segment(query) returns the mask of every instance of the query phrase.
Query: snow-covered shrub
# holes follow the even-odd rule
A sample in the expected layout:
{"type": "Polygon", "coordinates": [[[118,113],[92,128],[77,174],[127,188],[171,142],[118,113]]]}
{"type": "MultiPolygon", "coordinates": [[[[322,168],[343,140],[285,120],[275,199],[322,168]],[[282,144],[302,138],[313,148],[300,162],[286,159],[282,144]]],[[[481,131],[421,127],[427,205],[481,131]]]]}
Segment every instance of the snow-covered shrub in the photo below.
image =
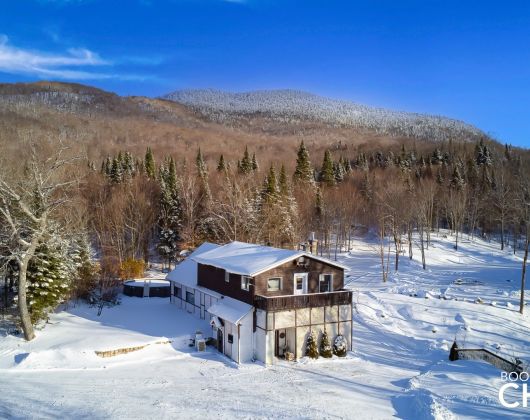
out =
{"type": "Polygon", "coordinates": [[[306,345],[306,356],[310,357],[311,358],[316,359],[320,356],[319,355],[316,336],[313,330],[311,330],[307,338],[306,345]]]}
{"type": "Polygon", "coordinates": [[[333,352],[329,337],[327,332],[325,331],[324,331],[321,339],[320,348],[320,355],[325,358],[330,358],[333,356],[333,352]]]}
{"type": "Polygon", "coordinates": [[[334,354],[340,357],[345,357],[347,352],[347,342],[345,338],[341,335],[340,334],[334,339],[333,352],[334,354]]]}

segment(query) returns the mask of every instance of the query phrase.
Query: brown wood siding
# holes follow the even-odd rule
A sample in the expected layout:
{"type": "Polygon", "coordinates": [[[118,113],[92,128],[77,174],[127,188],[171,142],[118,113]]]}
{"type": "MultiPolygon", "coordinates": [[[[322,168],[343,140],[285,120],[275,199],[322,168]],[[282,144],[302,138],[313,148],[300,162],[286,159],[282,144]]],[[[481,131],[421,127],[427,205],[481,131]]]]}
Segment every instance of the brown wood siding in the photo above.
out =
{"type": "Polygon", "coordinates": [[[225,282],[225,270],[223,269],[198,263],[198,277],[197,281],[199,286],[202,286],[226,296],[231,297],[250,304],[253,304],[254,293],[253,280],[251,280],[251,284],[249,291],[241,290],[241,276],[236,274],[230,273],[229,282],[225,282]]]}
{"type": "Polygon", "coordinates": [[[344,285],[344,270],[330,265],[314,259],[309,259],[309,267],[300,267],[296,265],[296,260],[290,261],[256,276],[254,279],[254,292],[256,295],[269,296],[294,295],[294,274],[299,273],[309,273],[308,280],[308,293],[319,293],[319,274],[333,274],[333,291],[342,289],[344,285]],[[282,277],[282,289],[278,291],[267,291],[267,280],[274,277],[282,277]]]}

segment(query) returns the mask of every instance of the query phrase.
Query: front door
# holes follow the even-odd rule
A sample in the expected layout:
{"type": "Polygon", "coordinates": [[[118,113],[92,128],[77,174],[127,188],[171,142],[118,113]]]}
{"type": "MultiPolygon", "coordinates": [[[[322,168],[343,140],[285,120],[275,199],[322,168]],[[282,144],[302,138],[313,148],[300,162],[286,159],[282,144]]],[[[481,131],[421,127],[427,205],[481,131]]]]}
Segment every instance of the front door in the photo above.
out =
{"type": "Polygon", "coordinates": [[[298,274],[294,274],[294,294],[297,295],[306,294],[307,292],[308,273],[296,273],[298,274]]]}
{"type": "Polygon", "coordinates": [[[217,348],[219,352],[223,353],[223,333],[221,329],[219,328],[217,328],[217,348]]]}
{"type": "Polygon", "coordinates": [[[279,329],[277,330],[276,331],[276,356],[279,357],[284,357],[285,351],[286,351],[287,339],[286,329],[279,329]]]}

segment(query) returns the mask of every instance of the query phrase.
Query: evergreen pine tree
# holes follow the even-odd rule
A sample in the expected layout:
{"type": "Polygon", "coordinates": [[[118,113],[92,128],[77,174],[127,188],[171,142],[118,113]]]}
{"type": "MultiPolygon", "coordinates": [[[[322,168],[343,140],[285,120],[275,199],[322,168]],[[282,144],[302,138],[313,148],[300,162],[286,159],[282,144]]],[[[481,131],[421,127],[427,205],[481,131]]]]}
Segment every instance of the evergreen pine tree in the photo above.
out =
{"type": "Polygon", "coordinates": [[[153,155],[150,147],[147,147],[146,154],[145,153],[144,167],[146,176],[150,179],[155,179],[156,175],[156,167],[153,155]]]}
{"type": "Polygon", "coordinates": [[[443,156],[441,150],[437,148],[433,151],[431,158],[431,163],[436,165],[441,164],[443,160],[443,156]]]}
{"type": "Polygon", "coordinates": [[[217,170],[219,172],[223,172],[227,170],[223,154],[221,154],[218,161],[217,170]]]}
{"type": "Polygon", "coordinates": [[[314,182],[313,170],[309,158],[309,154],[305,146],[303,140],[300,144],[297,154],[296,166],[295,171],[293,176],[295,183],[308,183],[313,184],[314,182]]]}
{"type": "Polygon", "coordinates": [[[455,165],[454,168],[450,183],[450,187],[457,190],[461,190],[463,187],[465,183],[465,181],[463,177],[459,168],[459,165],[455,165]]]}
{"type": "Polygon", "coordinates": [[[489,148],[487,144],[484,143],[483,139],[481,139],[475,148],[476,158],[477,165],[480,166],[484,165],[488,167],[492,165],[492,156],[489,148]]]}
{"type": "Polygon", "coordinates": [[[343,165],[345,174],[349,174],[352,170],[351,163],[349,159],[343,158],[343,165]]]}
{"type": "Polygon", "coordinates": [[[333,162],[334,178],[336,183],[339,183],[343,181],[344,179],[344,170],[342,162],[338,161],[340,162],[333,162]]]}
{"type": "Polygon", "coordinates": [[[107,156],[102,166],[102,172],[108,177],[110,177],[112,166],[112,160],[110,156],[107,156]]]}
{"type": "Polygon", "coordinates": [[[329,150],[326,150],[325,152],[321,170],[320,175],[320,181],[327,186],[331,186],[335,185],[335,175],[333,166],[333,162],[329,150]]]}
{"type": "Polygon", "coordinates": [[[262,191],[263,197],[266,202],[272,203],[277,201],[278,197],[278,186],[276,174],[274,167],[271,164],[268,174],[265,179],[264,186],[262,191]]]}
{"type": "Polygon", "coordinates": [[[178,197],[177,182],[177,176],[176,165],[174,160],[171,156],[169,159],[168,166],[168,173],[166,182],[167,186],[171,192],[171,194],[176,194],[178,197]]]}
{"type": "Polygon", "coordinates": [[[129,179],[133,177],[135,172],[134,162],[132,154],[130,152],[126,152],[123,156],[122,165],[122,169],[123,175],[125,179],[129,179]]]}
{"type": "Polygon", "coordinates": [[[75,267],[71,258],[68,254],[68,244],[62,241],[57,237],[50,237],[46,242],[39,245],[34,258],[30,262],[28,269],[28,289],[27,293],[30,310],[31,319],[33,323],[47,319],[48,313],[57,307],[60,303],[66,299],[71,289],[72,279],[75,267]]]}
{"type": "Polygon", "coordinates": [[[286,197],[291,195],[289,187],[285,167],[282,163],[282,165],[280,171],[279,179],[278,184],[279,188],[279,192],[282,197],[286,197]]]}
{"type": "Polygon", "coordinates": [[[196,158],[196,163],[197,173],[200,178],[202,178],[206,177],[207,173],[207,169],[205,161],[200,148],[199,147],[196,158]]]}
{"type": "Polygon", "coordinates": [[[252,158],[251,164],[252,170],[252,171],[256,172],[259,168],[259,166],[256,157],[255,153],[253,153],[252,158]]]}
{"type": "Polygon", "coordinates": [[[122,182],[123,178],[122,169],[121,164],[120,164],[118,159],[116,157],[112,160],[112,164],[109,177],[111,182],[114,184],[118,184],[122,182]]]}
{"type": "Polygon", "coordinates": [[[246,146],[245,149],[243,157],[240,162],[239,165],[239,169],[240,173],[244,174],[248,174],[253,171],[253,167],[252,163],[248,150],[248,146],[246,146]]]}
{"type": "Polygon", "coordinates": [[[333,352],[332,348],[327,331],[324,331],[321,338],[320,349],[320,356],[324,357],[325,358],[330,358],[333,356],[333,352]]]}
{"type": "Polygon", "coordinates": [[[173,159],[169,158],[164,166],[165,168],[160,177],[160,187],[161,191],[158,222],[158,240],[157,249],[159,253],[166,261],[170,269],[172,261],[174,261],[180,239],[180,235],[182,220],[182,210],[176,175],[176,167],[173,159]]]}
{"type": "Polygon", "coordinates": [[[94,254],[87,235],[82,235],[77,241],[76,239],[74,256],[72,258],[75,262],[77,269],[75,275],[75,294],[76,298],[80,298],[90,301],[93,293],[97,286],[97,274],[98,270],[97,265],[94,260],[94,254]]]}
{"type": "Polygon", "coordinates": [[[319,355],[316,336],[313,330],[311,330],[307,338],[306,343],[306,356],[307,356],[314,359],[318,359],[319,355]]]}

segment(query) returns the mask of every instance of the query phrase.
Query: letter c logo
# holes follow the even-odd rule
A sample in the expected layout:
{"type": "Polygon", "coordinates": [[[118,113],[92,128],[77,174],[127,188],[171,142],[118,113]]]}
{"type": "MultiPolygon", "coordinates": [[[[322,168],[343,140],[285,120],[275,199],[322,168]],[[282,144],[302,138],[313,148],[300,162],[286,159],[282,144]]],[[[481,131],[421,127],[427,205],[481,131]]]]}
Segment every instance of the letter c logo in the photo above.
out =
{"type": "Polygon", "coordinates": [[[507,408],[514,408],[518,407],[520,403],[518,402],[508,403],[504,398],[504,393],[507,388],[511,388],[518,389],[519,387],[520,386],[514,383],[507,383],[503,385],[502,385],[500,389],[499,390],[498,397],[501,404],[503,406],[507,408]]]}

